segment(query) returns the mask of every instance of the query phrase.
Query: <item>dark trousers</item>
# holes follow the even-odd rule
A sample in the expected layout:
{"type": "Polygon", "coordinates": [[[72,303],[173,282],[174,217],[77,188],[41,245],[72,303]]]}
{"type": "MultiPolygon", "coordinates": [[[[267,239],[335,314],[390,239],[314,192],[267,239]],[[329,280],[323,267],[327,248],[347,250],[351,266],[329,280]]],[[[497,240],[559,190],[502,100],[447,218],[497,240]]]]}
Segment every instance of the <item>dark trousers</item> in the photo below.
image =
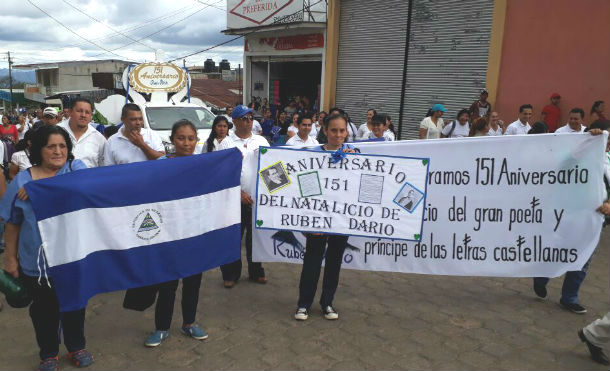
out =
{"type": "Polygon", "coordinates": [[[347,244],[348,236],[328,235],[314,235],[308,234],[306,240],[306,247],[300,280],[298,308],[310,308],[313,302],[317,287],[321,269],[321,265],[326,249],[325,262],[325,266],[320,303],[322,307],[332,305],[334,297],[338,284],[340,271],[344,252],[347,244]]]}
{"type": "MultiPolygon", "coordinates": [[[[167,331],[170,327],[173,314],[175,298],[179,280],[175,280],[160,284],[155,309],[155,322],[156,330],[167,331]]],[[[182,289],[182,300],[181,300],[183,320],[183,325],[194,324],[195,320],[199,296],[202,274],[200,273],[182,279],[183,286],[182,289]]]]}
{"type": "MultiPolygon", "coordinates": [[[[248,265],[248,273],[250,279],[257,279],[265,276],[265,272],[260,262],[256,263],[252,262],[252,206],[241,204],[241,235],[243,240],[245,234],[246,253],[248,265]]],[[[231,263],[220,266],[224,282],[225,281],[236,281],[241,277],[242,263],[241,258],[231,263]]]]}
{"type": "MultiPolygon", "coordinates": [[[[566,272],[563,283],[562,288],[561,302],[568,304],[569,303],[578,303],[578,295],[579,289],[583,282],[586,276],[591,260],[589,259],[580,271],[570,271],[566,272]]],[[[534,277],[534,285],[539,286],[545,286],[549,282],[549,278],[545,277],[534,277]]]]}
{"type": "Polygon", "coordinates": [[[59,305],[55,290],[51,282],[51,287],[48,286],[46,280],[42,279],[40,284],[38,284],[38,278],[25,275],[21,273],[22,280],[33,300],[29,308],[29,312],[35,332],[37,342],[40,349],[39,355],[41,359],[44,359],[57,356],[59,352],[60,336],[60,324],[63,331],[64,341],[68,352],[72,352],[84,349],[86,344],[84,332],[85,308],[79,310],[60,313],[59,305]]]}

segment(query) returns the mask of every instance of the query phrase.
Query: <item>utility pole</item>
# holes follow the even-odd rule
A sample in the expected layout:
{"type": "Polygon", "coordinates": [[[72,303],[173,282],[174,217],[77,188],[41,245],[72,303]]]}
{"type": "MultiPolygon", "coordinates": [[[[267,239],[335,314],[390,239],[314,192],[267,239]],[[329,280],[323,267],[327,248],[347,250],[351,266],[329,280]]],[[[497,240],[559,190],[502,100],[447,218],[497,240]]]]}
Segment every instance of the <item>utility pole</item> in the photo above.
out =
{"type": "Polygon", "coordinates": [[[241,64],[238,64],[238,78],[239,96],[240,104],[242,104],[244,103],[242,97],[242,92],[241,75],[241,64]]]}
{"type": "Polygon", "coordinates": [[[13,108],[13,93],[12,88],[13,84],[12,79],[12,62],[10,54],[10,51],[7,52],[8,56],[9,74],[9,82],[10,100],[9,105],[11,114],[12,114],[13,108]]]}

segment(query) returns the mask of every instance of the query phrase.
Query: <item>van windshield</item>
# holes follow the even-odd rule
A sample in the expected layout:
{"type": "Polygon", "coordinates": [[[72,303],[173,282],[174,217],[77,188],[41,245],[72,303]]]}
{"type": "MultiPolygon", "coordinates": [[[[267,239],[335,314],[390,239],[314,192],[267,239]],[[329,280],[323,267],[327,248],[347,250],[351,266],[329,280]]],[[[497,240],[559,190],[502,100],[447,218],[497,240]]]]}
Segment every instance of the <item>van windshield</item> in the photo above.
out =
{"type": "Polygon", "coordinates": [[[201,107],[177,107],[147,107],[146,110],[147,117],[150,127],[154,130],[171,130],[174,123],[182,119],[186,119],[190,121],[195,125],[197,129],[211,129],[215,116],[207,110],[201,107]]]}

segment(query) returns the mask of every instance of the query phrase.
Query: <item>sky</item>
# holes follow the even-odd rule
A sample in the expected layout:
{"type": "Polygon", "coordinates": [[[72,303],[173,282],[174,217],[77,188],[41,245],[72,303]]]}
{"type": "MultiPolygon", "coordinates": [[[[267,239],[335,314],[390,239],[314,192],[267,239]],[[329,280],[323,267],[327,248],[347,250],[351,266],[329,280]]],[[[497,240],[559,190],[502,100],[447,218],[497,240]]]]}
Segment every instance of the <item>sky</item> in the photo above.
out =
{"type": "MultiPolygon", "coordinates": [[[[98,59],[119,59],[140,62],[155,60],[155,49],[164,51],[164,61],[180,57],[215,45],[235,37],[221,33],[226,27],[226,0],[2,0],[2,12],[0,16],[0,69],[9,67],[5,52],[10,51],[15,65],[59,61],[98,59]],[[34,4],[49,14],[44,13],[33,5],[34,4]],[[65,25],[68,29],[56,22],[53,18],[65,25]]],[[[234,68],[243,61],[243,38],[186,59],[186,66],[201,65],[209,57],[217,63],[226,58],[234,68]]]]}

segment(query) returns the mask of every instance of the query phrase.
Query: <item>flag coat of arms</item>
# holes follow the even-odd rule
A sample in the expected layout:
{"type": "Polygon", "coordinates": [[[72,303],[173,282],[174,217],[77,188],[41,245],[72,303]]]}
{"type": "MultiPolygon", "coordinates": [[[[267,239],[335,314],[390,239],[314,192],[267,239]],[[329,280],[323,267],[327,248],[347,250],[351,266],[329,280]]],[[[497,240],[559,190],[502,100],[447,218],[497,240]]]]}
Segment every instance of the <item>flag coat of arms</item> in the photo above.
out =
{"type": "Polygon", "coordinates": [[[53,281],[62,312],[84,308],[89,298],[98,293],[145,286],[190,276],[236,260],[240,258],[240,178],[242,155],[236,148],[199,155],[82,170],[55,177],[27,183],[25,187],[32,204],[39,228],[48,265],[48,274],[53,281]]]}

